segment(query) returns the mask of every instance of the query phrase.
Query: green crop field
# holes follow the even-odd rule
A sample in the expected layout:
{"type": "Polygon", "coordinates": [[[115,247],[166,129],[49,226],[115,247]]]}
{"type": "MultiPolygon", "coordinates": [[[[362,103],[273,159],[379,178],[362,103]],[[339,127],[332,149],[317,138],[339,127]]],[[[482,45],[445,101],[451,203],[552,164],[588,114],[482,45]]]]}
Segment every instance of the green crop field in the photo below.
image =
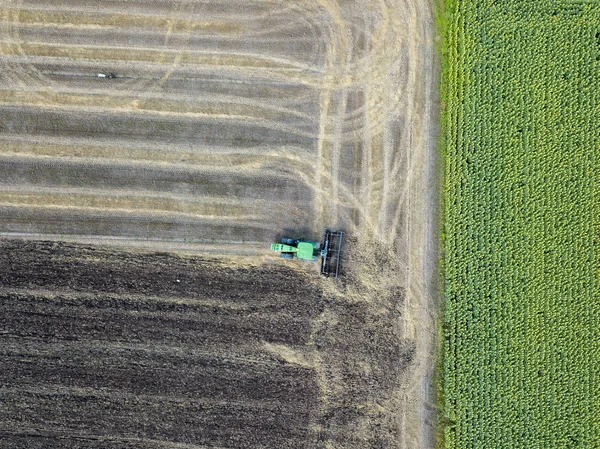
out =
{"type": "Polygon", "coordinates": [[[463,448],[600,448],[600,440],[600,152],[600,2],[555,0],[454,0],[448,2],[445,25],[444,66],[445,230],[445,301],[443,389],[443,442],[446,449],[463,448]]]}

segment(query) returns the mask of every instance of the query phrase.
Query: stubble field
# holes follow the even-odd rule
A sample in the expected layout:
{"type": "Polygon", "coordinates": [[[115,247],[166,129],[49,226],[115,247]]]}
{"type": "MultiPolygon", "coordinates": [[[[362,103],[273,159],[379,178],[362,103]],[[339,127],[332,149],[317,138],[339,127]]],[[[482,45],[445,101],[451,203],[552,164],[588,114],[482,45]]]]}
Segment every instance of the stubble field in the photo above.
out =
{"type": "MultiPolygon", "coordinates": [[[[97,267],[112,266],[119,257],[134,257],[135,263],[123,267],[122,277],[135,280],[147,276],[145,260],[140,248],[210,255],[219,259],[186,259],[184,272],[205,271],[233,292],[255,278],[276,291],[304,280],[293,295],[279,298],[269,311],[303,321],[296,329],[285,318],[267,335],[273,319],[268,312],[233,319],[228,345],[213,357],[237,351],[235,341],[255,347],[244,359],[252,363],[273,352],[308,359],[281,369],[286,386],[276,392],[269,390],[266,373],[259,371],[266,401],[301,411],[297,422],[249,399],[224,399],[220,427],[228,427],[226,416],[242,420],[250,403],[258,415],[277,419],[289,447],[421,447],[431,446],[432,408],[430,389],[435,335],[434,266],[438,256],[435,247],[435,107],[434,25],[432,7],[429,3],[344,1],[106,2],[55,0],[46,2],[0,1],[0,233],[6,237],[99,243],[136,249],[130,254],[103,252],[97,267]],[[317,238],[325,225],[346,229],[349,238],[344,282],[318,280],[315,266],[283,265],[266,252],[269,242],[287,232],[317,238]],[[348,338],[376,338],[362,349],[317,347],[313,336],[332,329],[348,338]],[[379,371],[393,376],[385,388],[372,378],[379,371]],[[295,403],[295,387],[308,402],[295,403]],[[96,77],[112,71],[116,79],[96,77]],[[390,354],[400,362],[388,367],[390,354]],[[381,351],[390,345],[399,351],[381,351]]],[[[226,330],[199,331],[213,317],[202,304],[208,301],[221,313],[223,297],[179,291],[175,296],[189,299],[194,332],[180,334],[174,321],[145,323],[138,329],[129,311],[150,301],[150,317],[169,295],[142,289],[132,280],[122,292],[130,303],[113,302],[107,311],[100,305],[112,284],[94,287],[92,276],[72,294],[71,288],[48,278],[23,286],[10,275],[2,281],[3,307],[16,308],[43,328],[61,327],[50,308],[57,307],[74,317],[101,314],[109,325],[131,329],[119,341],[137,345],[168,344],[184,352],[193,337],[195,345],[181,375],[184,382],[226,330]],[[155,323],[161,332],[145,334],[155,323]]],[[[53,385],[71,401],[85,388],[65,381],[81,354],[106,350],[103,337],[69,323],[73,335],[84,332],[72,352],[60,345],[71,337],[58,333],[52,361],[57,377],[30,376],[34,391],[30,409],[38,411],[23,422],[33,423],[57,408],[39,397],[53,385]]],[[[167,389],[144,392],[127,380],[134,407],[112,433],[129,439],[137,418],[156,423],[162,420],[145,401],[159,396],[182,414],[171,423],[178,427],[207,414],[170,403],[193,393],[190,385],[169,391],[170,374],[156,374],[167,389]]],[[[107,360],[106,376],[125,373],[113,386],[105,377],[84,387],[122,389],[129,370],[158,363],[151,354],[126,347],[122,356],[103,352],[98,360],[107,360]]],[[[10,265],[29,251],[42,251],[62,276],[73,276],[82,268],[63,265],[47,245],[7,242],[11,249],[6,272],[37,273],[30,265],[10,265]]],[[[199,439],[197,432],[178,440],[166,431],[159,434],[160,445],[178,441],[210,447],[239,447],[237,440],[199,439]]],[[[45,337],[32,336],[31,369],[45,370],[45,337]]],[[[109,416],[117,398],[107,390],[103,409],[83,401],[79,407],[109,416]]],[[[241,300],[245,308],[262,299],[263,290],[247,287],[241,300]]],[[[10,321],[2,335],[17,336],[30,324],[10,321]]],[[[221,367],[228,382],[247,369],[221,367]]],[[[247,447],[287,447],[265,438],[247,447]]],[[[6,430],[18,410],[8,408],[1,420],[6,430]]],[[[15,380],[4,394],[18,396],[23,387],[15,380]]],[[[61,440],[60,431],[65,421],[58,420],[50,439],[61,440]]],[[[194,395],[217,400],[219,388],[194,395]]],[[[73,249],[73,260],[81,260],[80,252],[103,250],[73,249]]],[[[180,262],[171,258],[156,274],[180,262]]],[[[23,425],[25,442],[35,425],[23,425]]],[[[254,425],[238,423],[245,436],[254,425]]]]}

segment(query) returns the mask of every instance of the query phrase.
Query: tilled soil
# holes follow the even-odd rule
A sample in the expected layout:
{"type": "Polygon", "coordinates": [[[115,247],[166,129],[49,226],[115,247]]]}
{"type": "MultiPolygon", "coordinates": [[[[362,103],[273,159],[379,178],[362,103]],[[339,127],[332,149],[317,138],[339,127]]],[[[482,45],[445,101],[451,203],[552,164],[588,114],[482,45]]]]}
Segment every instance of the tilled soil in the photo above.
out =
{"type": "MultiPolygon", "coordinates": [[[[389,319],[374,321],[367,308],[324,296],[317,282],[284,266],[227,266],[222,261],[157,253],[122,252],[74,244],[0,239],[0,446],[4,448],[141,448],[186,447],[237,448],[325,448],[329,442],[343,448],[386,447],[395,435],[386,419],[373,420],[372,411],[366,409],[389,396],[413,357],[414,345],[397,339],[389,319]],[[323,320],[323,311],[337,316],[338,320],[323,320]]],[[[402,293],[389,301],[401,302],[402,293]]]]}

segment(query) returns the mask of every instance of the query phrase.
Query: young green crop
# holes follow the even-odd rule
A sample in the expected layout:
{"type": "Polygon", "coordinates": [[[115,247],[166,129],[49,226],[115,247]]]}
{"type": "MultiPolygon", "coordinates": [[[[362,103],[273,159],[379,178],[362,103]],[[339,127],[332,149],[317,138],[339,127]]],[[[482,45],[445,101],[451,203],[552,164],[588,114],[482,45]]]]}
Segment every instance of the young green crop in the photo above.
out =
{"type": "Polygon", "coordinates": [[[445,448],[457,448],[600,448],[600,194],[600,3],[591,1],[509,0],[466,0],[449,2],[445,45],[445,251],[444,398],[445,448]]]}

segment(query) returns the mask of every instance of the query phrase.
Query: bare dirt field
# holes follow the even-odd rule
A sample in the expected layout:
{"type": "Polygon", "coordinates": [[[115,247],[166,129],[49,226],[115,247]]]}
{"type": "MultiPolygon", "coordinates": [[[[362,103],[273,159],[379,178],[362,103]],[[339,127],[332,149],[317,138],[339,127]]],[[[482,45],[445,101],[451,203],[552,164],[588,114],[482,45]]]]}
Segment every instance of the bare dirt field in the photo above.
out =
{"type": "Polygon", "coordinates": [[[4,405],[0,410],[0,439],[10,446],[37,447],[91,447],[123,447],[224,447],[432,448],[434,419],[431,379],[435,364],[437,229],[436,117],[438,113],[434,7],[430,1],[274,0],[138,0],[94,2],[90,0],[0,0],[0,236],[24,238],[23,242],[5,239],[1,289],[4,316],[0,336],[6,339],[4,405]],[[348,237],[343,281],[318,279],[316,266],[282,262],[267,252],[268,243],[284,234],[318,238],[325,225],[345,229],[348,237]],[[129,254],[85,247],[32,243],[36,238],[127,247],[129,254]],[[195,259],[153,254],[147,250],[197,254],[195,259]],[[198,289],[208,281],[220,286],[218,291],[198,289]],[[203,279],[185,285],[184,274],[203,279]],[[115,73],[115,79],[97,77],[99,73],[115,73]]]}

